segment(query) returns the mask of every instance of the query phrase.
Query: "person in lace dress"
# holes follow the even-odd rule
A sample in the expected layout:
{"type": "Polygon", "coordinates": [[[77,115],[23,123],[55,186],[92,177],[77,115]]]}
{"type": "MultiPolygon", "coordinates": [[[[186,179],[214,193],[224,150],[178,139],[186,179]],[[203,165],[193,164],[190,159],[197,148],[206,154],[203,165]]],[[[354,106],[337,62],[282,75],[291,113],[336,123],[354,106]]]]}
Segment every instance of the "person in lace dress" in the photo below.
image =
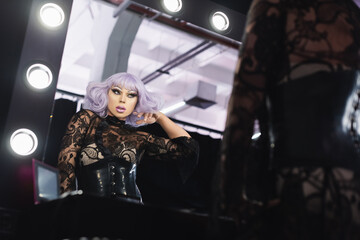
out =
{"type": "Polygon", "coordinates": [[[237,224],[239,238],[244,239],[360,239],[360,204],[359,109],[360,97],[359,80],[360,58],[360,12],[358,6],[350,0],[254,0],[251,5],[248,14],[233,85],[233,90],[229,101],[227,121],[222,144],[221,156],[215,177],[213,214],[230,216],[237,224]],[[252,140],[255,121],[259,122],[261,134],[260,140],[252,140]],[[256,186],[250,182],[248,176],[257,172],[263,183],[256,186]],[[258,167],[250,172],[249,167],[253,161],[258,161],[258,167]],[[248,193],[261,192],[254,199],[248,193]]]}
{"type": "Polygon", "coordinates": [[[58,158],[58,168],[60,173],[61,193],[77,190],[82,190],[84,194],[106,197],[125,199],[142,203],[141,194],[136,183],[136,169],[144,155],[150,156],[161,161],[174,161],[178,167],[180,176],[185,182],[197,165],[199,150],[198,142],[194,139],[182,128],[159,111],[161,104],[161,99],[155,95],[147,91],[143,83],[134,75],[127,73],[117,73],[102,82],[91,82],[88,86],[83,105],[83,109],[74,114],[67,127],[66,133],[63,138],[58,158]],[[152,134],[138,130],[138,126],[155,123],[159,124],[167,134],[168,138],[158,137],[152,134]]]}

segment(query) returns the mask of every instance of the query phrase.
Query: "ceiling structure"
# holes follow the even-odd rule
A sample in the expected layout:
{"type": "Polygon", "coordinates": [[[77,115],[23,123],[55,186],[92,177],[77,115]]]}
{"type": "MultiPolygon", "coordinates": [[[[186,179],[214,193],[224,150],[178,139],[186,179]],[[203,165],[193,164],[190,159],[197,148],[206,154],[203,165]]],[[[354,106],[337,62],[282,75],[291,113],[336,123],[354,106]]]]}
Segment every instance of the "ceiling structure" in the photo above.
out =
{"type": "MultiPolygon", "coordinates": [[[[116,52],[116,38],[110,45],[109,38],[114,34],[114,30],[119,23],[119,17],[126,13],[137,14],[142,18],[137,29],[133,31],[134,37],[130,42],[126,42],[130,54],[119,54],[126,59],[126,71],[135,75],[144,81],[148,90],[163,97],[165,109],[189,98],[204,90],[205,97],[213,98],[215,104],[209,104],[205,107],[200,107],[190,103],[167,113],[171,118],[188,124],[187,130],[196,131],[213,136],[222,132],[225,126],[227,105],[232,88],[233,76],[237,60],[239,41],[225,37],[205,29],[187,23],[188,30],[179,29],[156,20],[163,14],[143,14],[150,8],[143,8],[143,12],[136,13],[130,9],[122,9],[121,4],[117,5],[105,1],[95,0],[74,0],[68,30],[57,87],[58,91],[56,98],[73,96],[71,97],[78,100],[85,94],[86,87],[89,81],[102,81],[108,52],[116,52]]],[[[141,8],[139,4],[134,4],[133,7],[141,8]]],[[[175,18],[176,23],[183,23],[175,18]]]]}

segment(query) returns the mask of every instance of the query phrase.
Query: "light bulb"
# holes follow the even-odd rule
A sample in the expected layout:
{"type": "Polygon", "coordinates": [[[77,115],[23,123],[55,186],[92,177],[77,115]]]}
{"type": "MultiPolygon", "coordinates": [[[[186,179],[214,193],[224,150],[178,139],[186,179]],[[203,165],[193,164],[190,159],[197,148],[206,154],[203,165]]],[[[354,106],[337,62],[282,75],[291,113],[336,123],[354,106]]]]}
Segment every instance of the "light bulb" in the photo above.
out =
{"type": "Polygon", "coordinates": [[[227,30],[230,24],[229,20],[226,14],[222,12],[218,11],[213,14],[211,20],[212,25],[215,29],[219,31],[223,31],[227,30]]]}
{"type": "Polygon", "coordinates": [[[179,12],[182,8],[182,1],[180,0],[163,0],[163,5],[166,10],[170,12],[174,12],[172,13],[179,12]]]}
{"type": "Polygon", "coordinates": [[[35,134],[35,133],[28,129],[23,128],[17,130],[11,135],[10,140],[10,145],[13,151],[18,154],[24,156],[32,154],[36,149],[38,145],[38,140],[35,134]]]}
{"type": "Polygon", "coordinates": [[[32,64],[28,69],[26,73],[26,76],[27,80],[31,86],[37,89],[44,89],[50,86],[51,82],[52,84],[53,76],[51,70],[46,66],[42,64],[32,64]]]}
{"type": "Polygon", "coordinates": [[[59,26],[64,22],[65,16],[64,12],[61,7],[53,3],[47,3],[42,6],[40,10],[40,17],[42,21],[45,25],[49,27],[54,28],[59,26]]]}

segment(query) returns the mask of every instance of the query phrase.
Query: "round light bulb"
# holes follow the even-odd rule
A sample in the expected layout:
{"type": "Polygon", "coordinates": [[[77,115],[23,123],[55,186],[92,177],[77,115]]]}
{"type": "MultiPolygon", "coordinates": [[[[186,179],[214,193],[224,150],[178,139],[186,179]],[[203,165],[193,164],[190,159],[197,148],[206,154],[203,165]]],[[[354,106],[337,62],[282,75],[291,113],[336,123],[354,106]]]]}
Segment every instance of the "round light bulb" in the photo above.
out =
{"type": "Polygon", "coordinates": [[[24,156],[32,154],[36,149],[38,145],[38,140],[35,134],[35,133],[28,129],[23,128],[17,130],[11,135],[10,140],[10,145],[13,151],[18,154],[24,156]]]}
{"type": "Polygon", "coordinates": [[[221,31],[225,31],[229,27],[230,23],[228,18],[227,15],[222,12],[218,11],[219,12],[215,12],[212,16],[211,23],[212,21],[212,26],[217,30],[221,31]]]}
{"type": "Polygon", "coordinates": [[[53,76],[51,70],[46,66],[42,64],[32,64],[28,69],[26,73],[26,76],[27,80],[31,86],[37,89],[44,89],[50,86],[51,82],[52,84],[53,76]]]}
{"type": "Polygon", "coordinates": [[[163,0],[163,5],[167,11],[175,13],[175,12],[179,12],[182,8],[182,1],[180,0],[163,0]]]}
{"type": "Polygon", "coordinates": [[[64,22],[65,16],[64,12],[61,7],[53,3],[47,3],[42,6],[40,10],[40,17],[42,21],[46,26],[54,28],[59,26],[64,22]]]}

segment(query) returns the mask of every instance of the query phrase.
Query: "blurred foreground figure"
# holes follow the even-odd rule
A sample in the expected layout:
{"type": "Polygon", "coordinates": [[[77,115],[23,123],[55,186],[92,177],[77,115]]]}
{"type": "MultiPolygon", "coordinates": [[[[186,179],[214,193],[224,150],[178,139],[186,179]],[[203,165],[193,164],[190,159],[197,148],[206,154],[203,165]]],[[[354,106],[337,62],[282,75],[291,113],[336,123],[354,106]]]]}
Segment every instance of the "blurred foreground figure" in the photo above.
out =
{"type": "Polygon", "coordinates": [[[249,11],[231,97],[229,103],[228,114],[219,166],[215,175],[214,190],[214,205],[213,214],[231,216],[236,222],[241,239],[360,239],[360,120],[359,116],[360,90],[359,82],[360,56],[360,10],[352,0],[254,0],[249,11]],[[254,123],[258,119],[262,136],[255,141],[252,137],[254,130],[254,123]]]}

